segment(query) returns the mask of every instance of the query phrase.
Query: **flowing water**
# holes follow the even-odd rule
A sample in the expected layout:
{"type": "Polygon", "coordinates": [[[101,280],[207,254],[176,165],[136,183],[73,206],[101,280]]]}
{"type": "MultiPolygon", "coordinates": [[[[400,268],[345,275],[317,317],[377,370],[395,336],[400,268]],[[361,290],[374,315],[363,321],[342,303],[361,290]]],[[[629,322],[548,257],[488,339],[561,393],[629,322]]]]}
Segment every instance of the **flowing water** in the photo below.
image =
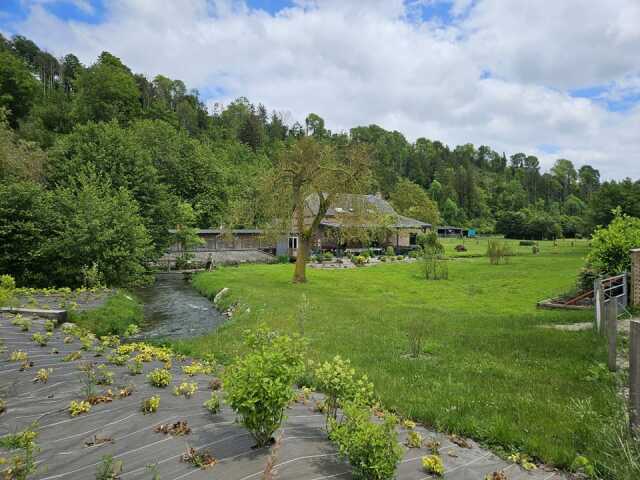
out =
{"type": "Polygon", "coordinates": [[[224,322],[225,318],[213,305],[209,300],[201,295],[191,286],[190,282],[185,280],[182,274],[159,274],[155,283],[151,286],[136,290],[136,294],[144,304],[144,313],[145,321],[142,329],[144,338],[169,337],[173,338],[190,337],[207,334],[224,322]]]}

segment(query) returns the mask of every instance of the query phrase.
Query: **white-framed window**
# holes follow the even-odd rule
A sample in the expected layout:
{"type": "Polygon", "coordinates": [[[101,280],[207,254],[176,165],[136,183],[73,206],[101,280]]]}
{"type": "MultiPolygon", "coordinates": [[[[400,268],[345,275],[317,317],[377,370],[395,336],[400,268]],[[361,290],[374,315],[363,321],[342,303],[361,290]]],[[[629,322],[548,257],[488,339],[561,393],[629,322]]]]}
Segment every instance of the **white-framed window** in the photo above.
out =
{"type": "Polygon", "coordinates": [[[297,250],[298,248],[298,237],[296,236],[290,236],[288,240],[288,243],[289,249],[297,250]]]}

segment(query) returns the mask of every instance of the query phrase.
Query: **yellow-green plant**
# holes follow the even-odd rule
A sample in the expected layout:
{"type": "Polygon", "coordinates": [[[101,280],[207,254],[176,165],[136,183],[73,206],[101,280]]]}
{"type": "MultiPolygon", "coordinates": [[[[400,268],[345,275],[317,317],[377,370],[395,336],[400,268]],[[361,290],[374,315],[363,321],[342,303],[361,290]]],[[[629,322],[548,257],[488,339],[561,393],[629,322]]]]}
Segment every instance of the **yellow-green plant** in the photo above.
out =
{"type": "Polygon", "coordinates": [[[428,473],[438,476],[442,476],[444,473],[444,466],[441,457],[437,455],[433,454],[422,457],[421,461],[423,469],[428,473]]]}
{"type": "Polygon", "coordinates": [[[12,352],[11,353],[9,359],[10,361],[14,362],[23,361],[21,362],[27,361],[28,357],[27,353],[21,350],[17,350],[12,352]]]}
{"type": "Polygon", "coordinates": [[[55,327],[56,323],[54,320],[48,319],[49,320],[45,320],[44,325],[45,330],[52,333],[55,327]]]}
{"type": "Polygon", "coordinates": [[[173,378],[171,372],[165,369],[155,369],[147,375],[147,379],[149,380],[150,384],[156,387],[163,388],[170,384],[173,378]]]}
{"type": "Polygon", "coordinates": [[[32,335],[32,340],[40,346],[42,347],[46,346],[48,342],[52,335],[49,331],[45,334],[38,332],[37,332],[32,335]]]}
{"type": "Polygon", "coordinates": [[[47,383],[49,378],[49,376],[52,372],[52,368],[44,369],[46,368],[42,368],[37,371],[36,375],[33,380],[34,382],[47,383]]]}
{"type": "Polygon", "coordinates": [[[88,401],[82,400],[78,401],[72,400],[69,406],[69,414],[73,417],[80,415],[84,413],[88,413],[91,409],[91,405],[88,401]]]}
{"type": "Polygon", "coordinates": [[[220,410],[220,400],[217,394],[213,392],[212,391],[211,398],[203,403],[203,406],[212,414],[217,414],[220,410]]]}
{"type": "Polygon", "coordinates": [[[160,397],[155,395],[143,400],[142,404],[141,409],[144,414],[150,413],[154,413],[158,410],[160,403],[160,397]]]}
{"type": "Polygon", "coordinates": [[[397,440],[397,434],[395,428],[397,424],[397,418],[391,414],[385,415],[381,423],[371,421],[371,409],[355,402],[348,402],[343,404],[344,415],[341,421],[331,418],[329,420],[329,438],[337,444],[340,456],[347,458],[352,466],[354,478],[377,480],[389,480],[393,478],[399,461],[402,457],[403,451],[397,440]]]}
{"type": "Polygon", "coordinates": [[[63,361],[68,362],[79,360],[82,356],[82,355],[80,351],[75,351],[68,354],[64,357],[63,356],[63,361]]]}
{"type": "Polygon", "coordinates": [[[109,385],[113,384],[114,380],[114,373],[108,369],[106,365],[101,365],[97,367],[95,374],[95,383],[98,385],[109,385]]]}
{"type": "Polygon", "coordinates": [[[173,394],[177,396],[184,396],[185,398],[189,398],[194,395],[198,387],[197,383],[183,382],[178,386],[174,388],[173,394]]]}
{"type": "Polygon", "coordinates": [[[374,400],[373,385],[365,374],[360,378],[356,373],[349,360],[341,358],[339,355],[334,357],[332,361],[325,361],[314,370],[315,387],[326,395],[325,403],[327,419],[332,418],[336,418],[338,408],[345,402],[354,402],[366,405],[371,405],[374,400]]]}
{"type": "Polygon", "coordinates": [[[143,365],[142,363],[139,359],[135,358],[134,359],[130,361],[127,365],[128,370],[131,375],[137,375],[142,373],[143,371],[143,365]]]}
{"type": "Polygon", "coordinates": [[[421,448],[423,441],[424,440],[422,435],[418,432],[412,430],[408,432],[407,440],[406,441],[406,445],[410,448],[421,448]]]}
{"type": "Polygon", "coordinates": [[[403,419],[402,426],[405,428],[409,430],[412,430],[416,427],[416,423],[413,421],[409,419],[405,419],[404,421],[403,419]]]}
{"type": "Polygon", "coordinates": [[[193,362],[189,365],[182,366],[182,372],[189,376],[193,376],[199,374],[203,374],[207,375],[212,373],[214,368],[212,364],[197,362],[193,362]]]}

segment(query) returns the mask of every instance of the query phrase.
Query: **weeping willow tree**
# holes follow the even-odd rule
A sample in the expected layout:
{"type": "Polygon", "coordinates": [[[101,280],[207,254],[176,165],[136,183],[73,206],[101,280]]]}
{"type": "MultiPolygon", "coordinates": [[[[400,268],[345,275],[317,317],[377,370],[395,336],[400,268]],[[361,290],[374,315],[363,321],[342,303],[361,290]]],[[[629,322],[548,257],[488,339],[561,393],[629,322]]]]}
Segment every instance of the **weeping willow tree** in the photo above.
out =
{"type": "MultiPolygon", "coordinates": [[[[366,192],[371,185],[370,153],[368,148],[361,144],[351,144],[339,147],[308,137],[302,137],[279,153],[274,163],[274,168],[263,180],[261,207],[264,211],[267,222],[265,229],[273,236],[280,236],[295,232],[298,237],[298,247],[293,280],[294,284],[306,282],[306,266],[314,237],[318,234],[322,220],[343,194],[366,192]]],[[[348,216],[340,221],[355,224],[363,221],[360,214],[361,208],[353,206],[348,216]]],[[[369,235],[364,229],[360,229],[362,235],[369,235]]]]}

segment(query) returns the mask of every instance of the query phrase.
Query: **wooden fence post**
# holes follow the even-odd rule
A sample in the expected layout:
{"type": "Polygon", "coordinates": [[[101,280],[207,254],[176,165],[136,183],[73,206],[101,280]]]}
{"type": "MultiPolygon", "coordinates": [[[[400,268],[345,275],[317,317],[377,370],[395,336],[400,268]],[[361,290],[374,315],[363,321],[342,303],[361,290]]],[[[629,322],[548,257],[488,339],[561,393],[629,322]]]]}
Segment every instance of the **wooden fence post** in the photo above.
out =
{"type": "Polygon", "coordinates": [[[630,392],[630,425],[633,433],[640,433],[640,321],[634,319],[630,324],[629,372],[630,392]]]}
{"type": "Polygon", "coordinates": [[[610,372],[615,372],[617,368],[617,302],[615,298],[611,298],[606,304],[605,317],[605,324],[608,348],[608,367],[610,372]]]}

